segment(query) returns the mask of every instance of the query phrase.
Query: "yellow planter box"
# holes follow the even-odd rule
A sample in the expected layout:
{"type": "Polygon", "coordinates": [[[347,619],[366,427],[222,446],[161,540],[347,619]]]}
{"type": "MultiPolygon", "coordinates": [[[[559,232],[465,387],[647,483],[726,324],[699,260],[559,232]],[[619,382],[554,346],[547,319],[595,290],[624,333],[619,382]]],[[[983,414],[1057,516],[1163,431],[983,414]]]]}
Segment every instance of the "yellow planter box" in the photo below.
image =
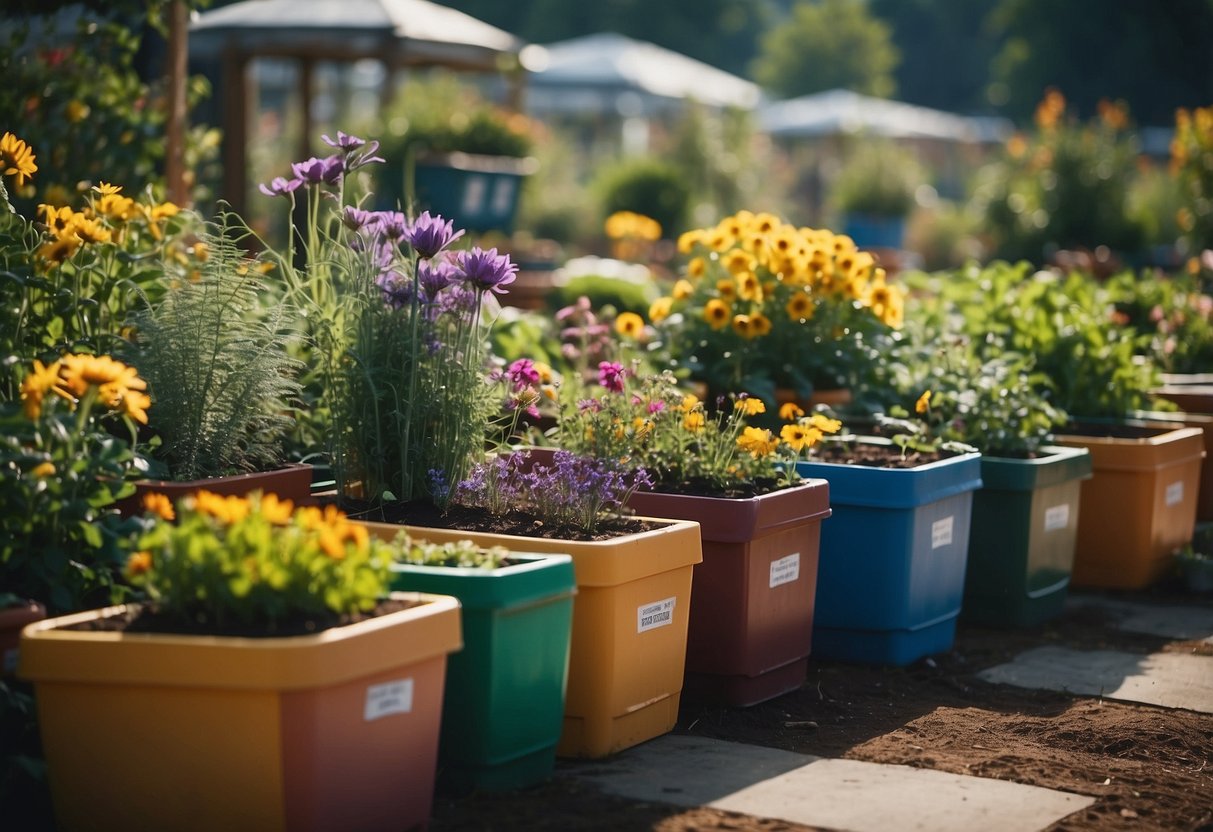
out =
{"type": "Polygon", "coordinates": [[[462,647],[458,600],[447,596],[395,592],[392,597],[423,602],[407,609],[313,635],[278,638],[247,638],[74,630],[64,628],[125,613],[125,607],[113,607],[37,622],[24,628],[19,673],[33,683],[50,784],[60,830],[312,830],[335,829],[396,830],[427,823],[431,806],[447,654],[462,647]]]}
{"type": "Polygon", "coordinates": [[[1172,570],[1176,551],[1190,540],[1194,530],[1204,442],[1201,428],[1178,428],[1164,423],[1132,422],[1119,430],[1120,435],[1108,436],[1067,433],[1056,436],[1057,445],[1087,448],[1091,454],[1092,478],[1082,483],[1072,586],[1140,590],[1172,570]]]}
{"type": "MultiPolygon", "coordinates": [[[[571,555],[578,589],[574,604],[564,724],[556,754],[567,757],[592,758],[605,756],[671,731],[676,721],[683,682],[693,567],[702,561],[699,523],[684,521],[656,521],[665,524],[660,528],[604,541],[585,542],[418,527],[405,527],[411,536],[438,542],[469,539],[482,546],[503,546],[518,552],[560,553],[571,555]]],[[[366,522],[372,531],[388,540],[402,528],[391,524],[366,522]]]]}

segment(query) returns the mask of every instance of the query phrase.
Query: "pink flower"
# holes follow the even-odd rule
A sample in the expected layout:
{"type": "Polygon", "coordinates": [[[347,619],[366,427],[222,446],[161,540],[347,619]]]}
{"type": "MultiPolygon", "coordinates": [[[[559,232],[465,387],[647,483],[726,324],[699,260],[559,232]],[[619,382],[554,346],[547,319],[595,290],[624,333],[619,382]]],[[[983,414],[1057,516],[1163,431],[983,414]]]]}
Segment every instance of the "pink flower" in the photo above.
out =
{"type": "Polygon", "coordinates": [[[627,371],[619,362],[604,362],[598,364],[598,381],[601,386],[613,392],[623,392],[627,371]]]}

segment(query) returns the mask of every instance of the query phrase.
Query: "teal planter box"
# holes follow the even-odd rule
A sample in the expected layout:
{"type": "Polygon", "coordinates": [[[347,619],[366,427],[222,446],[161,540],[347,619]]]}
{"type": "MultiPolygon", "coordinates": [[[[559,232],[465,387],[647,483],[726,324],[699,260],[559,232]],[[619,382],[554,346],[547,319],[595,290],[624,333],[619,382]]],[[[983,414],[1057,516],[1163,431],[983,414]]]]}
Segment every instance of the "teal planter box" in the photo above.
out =
{"type": "Polygon", "coordinates": [[[535,169],[535,160],[456,153],[452,153],[438,158],[417,159],[413,173],[417,211],[426,210],[454,221],[456,227],[480,232],[493,231],[512,233],[524,178],[535,169]]]}
{"type": "MultiPolygon", "coordinates": [[[[832,518],[822,524],[813,636],[813,653],[815,657],[869,664],[905,665],[927,655],[950,650],[963,598],[973,492],[981,486],[980,454],[970,453],[908,469],[881,468],[810,461],[796,464],[800,475],[829,481],[832,518]]],[[[872,443],[889,444],[887,440],[864,439],[872,443]]]]}
{"type": "Polygon", "coordinates": [[[982,488],[974,494],[964,604],[964,619],[991,626],[1032,627],[1059,615],[1066,599],[1074,562],[1081,483],[1091,477],[1091,454],[1084,448],[1046,446],[1038,459],[1019,459],[982,456],[981,465],[982,488]]]}
{"type": "Polygon", "coordinates": [[[904,217],[886,217],[862,214],[849,214],[844,217],[843,233],[851,237],[858,248],[880,248],[901,249],[904,245],[906,222],[904,217]]]}
{"type": "Polygon", "coordinates": [[[494,570],[394,564],[392,589],[432,592],[456,596],[460,601],[465,648],[448,659],[439,754],[439,782],[456,790],[475,788],[496,791],[520,788],[546,780],[553,772],[556,748],[563,726],[575,581],[572,559],[566,555],[512,555],[513,564],[494,570]]]}

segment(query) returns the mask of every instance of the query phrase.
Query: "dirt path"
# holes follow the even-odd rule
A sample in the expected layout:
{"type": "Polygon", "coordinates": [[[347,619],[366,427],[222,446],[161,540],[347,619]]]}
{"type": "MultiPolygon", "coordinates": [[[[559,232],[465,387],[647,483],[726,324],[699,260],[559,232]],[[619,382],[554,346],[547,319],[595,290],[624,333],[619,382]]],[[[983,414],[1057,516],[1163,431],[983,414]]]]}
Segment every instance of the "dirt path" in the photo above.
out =
{"type": "MultiPolygon", "coordinates": [[[[1053,830],[1213,830],[1213,715],[991,684],[976,678],[980,670],[1007,661],[1028,648],[1049,645],[1146,653],[1162,651],[1213,655],[1213,645],[1128,633],[1115,629],[1105,610],[1078,606],[1047,626],[1026,631],[1001,631],[961,625],[953,652],[903,668],[871,668],[811,661],[808,682],[796,692],[745,710],[683,704],[676,732],[776,747],[806,754],[909,765],[1063,790],[1096,797],[1096,803],[1052,826],[1053,830]]],[[[600,794],[574,778],[579,763],[560,763],[556,779],[543,786],[513,794],[440,797],[435,806],[433,830],[659,830],[665,832],[700,830],[802,830],[808,827],[707,809],[683,810],[662,805],[637,803],[600,794]]],[[[1211,603],[1195,596],[1177,597],[1157,593],[1119,598],[1154,602],[1211,603]]]]}

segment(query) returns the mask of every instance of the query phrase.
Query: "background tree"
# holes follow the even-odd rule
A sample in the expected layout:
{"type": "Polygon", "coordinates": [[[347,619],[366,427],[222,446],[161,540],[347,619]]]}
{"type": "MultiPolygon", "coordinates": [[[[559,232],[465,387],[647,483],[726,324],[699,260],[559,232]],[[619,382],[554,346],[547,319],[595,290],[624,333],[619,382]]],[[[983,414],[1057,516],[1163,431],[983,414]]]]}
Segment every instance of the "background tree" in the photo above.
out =
{"type": "Polygon", "coordinates": [[[1177,106],[1198,106],[1213,101],[1213,0],[1119,0],[1110,3],[1105,0],[999,0],[990,23],[1004,34],[1003,46],[991,63],[991,101],[1014,119],[1025,120],[1049,86],[1061,90],[1074,112],[1088,117],[1096,113],[1099,99],[1124,100],[1140,124],[1171,125],[1177,106]]]}
{"type": "Polygon", "coordinates": [[[889,25],[873,16],[863,0],[798,0],[786,21],[768,31],[761,40],[760,53],[753,66],[753,77],[773,93],[789,98],[836,88],[847,88],[861,93],[882,97],[891,96],[897,87],[892,73],[899,60],[899,51],[893,44],[889,25]]]}

